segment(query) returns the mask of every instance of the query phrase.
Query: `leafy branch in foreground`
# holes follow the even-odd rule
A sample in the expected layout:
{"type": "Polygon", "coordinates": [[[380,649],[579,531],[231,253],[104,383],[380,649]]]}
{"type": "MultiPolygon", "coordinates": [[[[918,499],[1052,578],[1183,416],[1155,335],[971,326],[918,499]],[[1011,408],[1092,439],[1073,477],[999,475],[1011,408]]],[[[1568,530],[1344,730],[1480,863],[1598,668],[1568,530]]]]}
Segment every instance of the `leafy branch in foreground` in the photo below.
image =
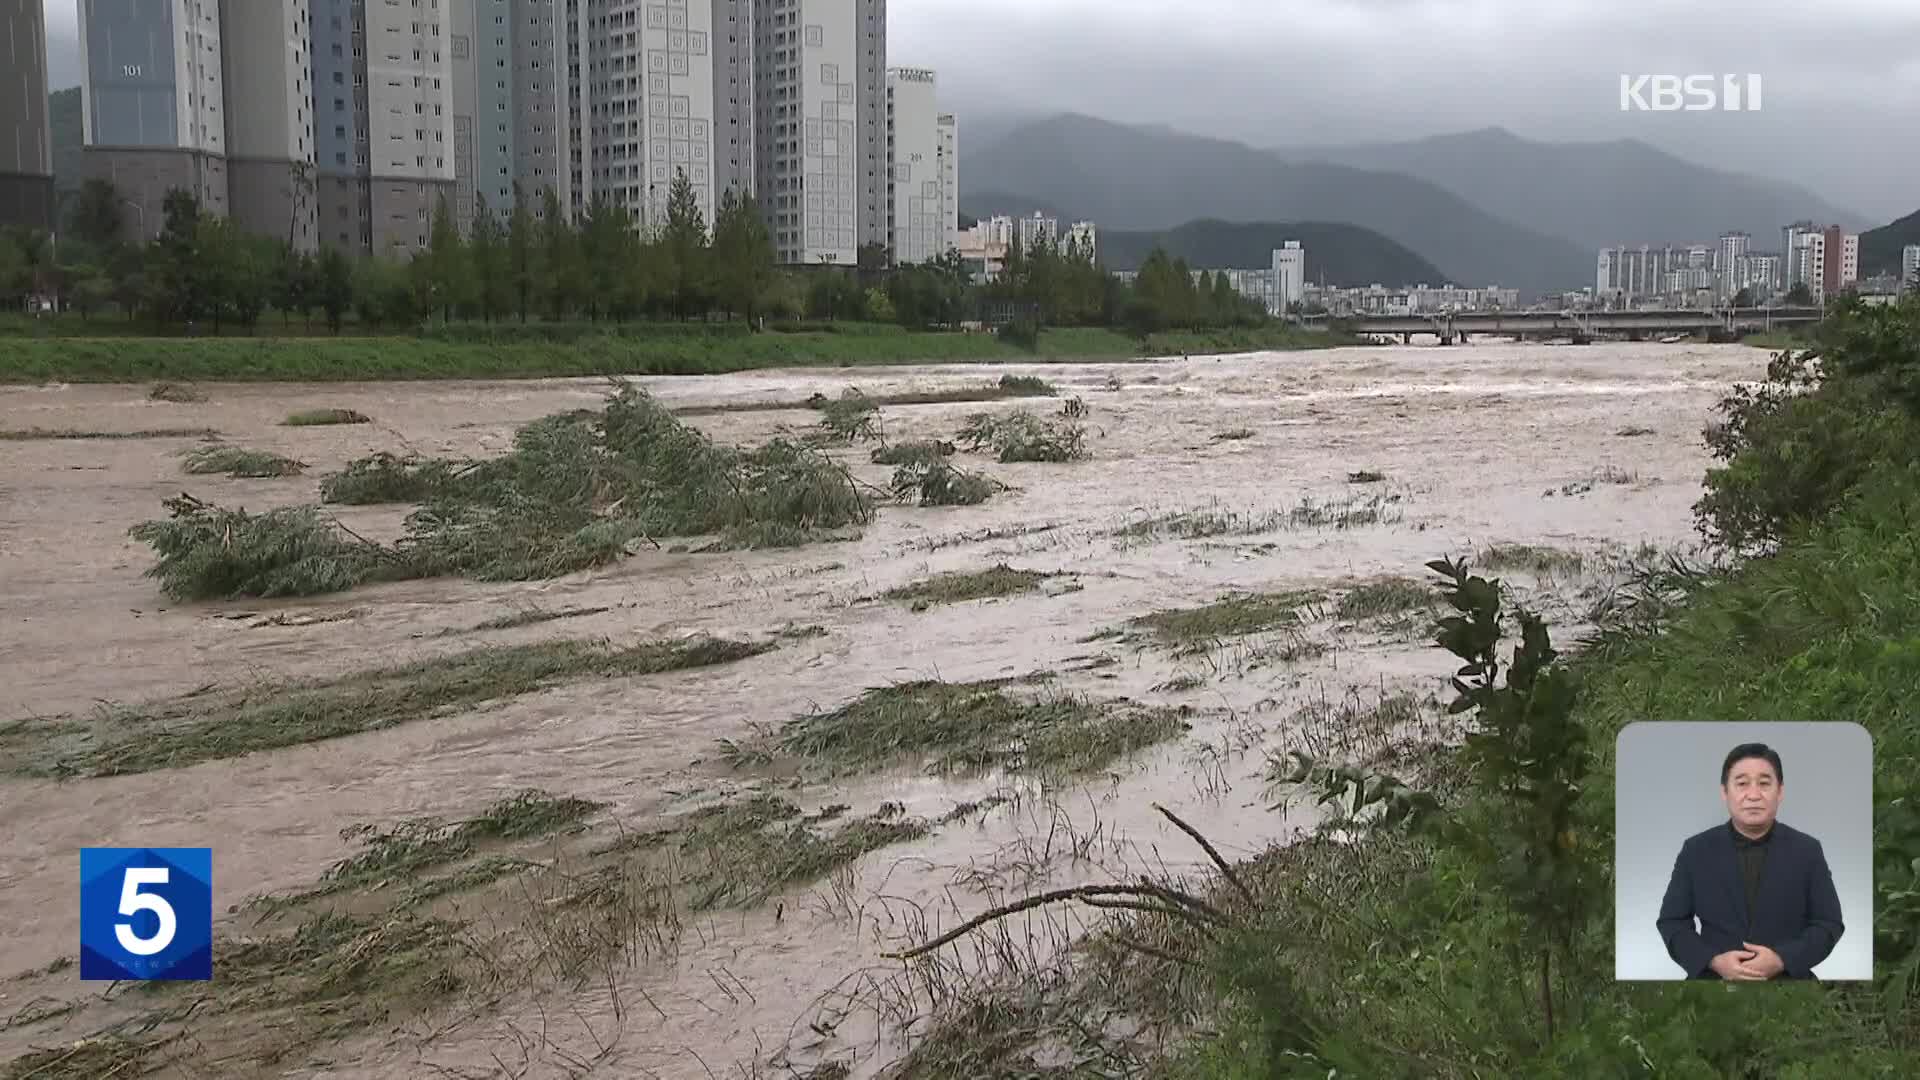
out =
{"type": "Polygon", "coordinates": [[[1574,832],[1575,810],[1589,772],[1590,758],[1585,729],[1573,716],[1577,688],[1568,672],[1559,666],[1544,621],[1523,608],[1514,612],[1522,633],[1502,687],[1497,649],[1502,636],[1502,601],[1498,582],[1469,574],[1465,563],[1444,558],[1426,565],[1442,578],[1441,597],[1458,613],[1440,621],[1436,642],[1464,662],[1450,682],[1459,695],[1449,707],[1450,715],[1475,710],[1477,719],[1460,751],[1473,785],[1502,809],[1487,822],[1450,821],[1444,835],[1491,870],[1509,905],[1530,929],[1528,944],[1537,957],[1540,1001],[1548,1041],[1554,1033],[1553,958],[1569,956],[1575,929],[1585,924],[1597,888],[1592,864],[1574,832]]]}

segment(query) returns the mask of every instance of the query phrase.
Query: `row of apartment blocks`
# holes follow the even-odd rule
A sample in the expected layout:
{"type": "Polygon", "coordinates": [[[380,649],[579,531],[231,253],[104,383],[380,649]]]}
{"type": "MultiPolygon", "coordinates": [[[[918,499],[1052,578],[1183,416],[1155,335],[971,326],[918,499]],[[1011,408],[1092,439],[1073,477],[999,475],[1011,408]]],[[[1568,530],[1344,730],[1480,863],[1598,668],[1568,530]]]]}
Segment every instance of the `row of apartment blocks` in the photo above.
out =
{"type": "Polygon", "coordinates": [[[1037,211],[1030,216],[1016,217],[1001,215],[978,220],[971,228],[957,233],[953,246],[976,282],[996,281],[1004,270],[1010,252],[1016,245],[1023,250],[1031,250],[1043,242],[1065,251],[1072,251],[1089,262],[1098,262],[1098,231],[1095,222],[1085,221],[1072,223],[1063,236],[1059,220],[1037,211]]]}
{"type": "MultiPolygon", "coordinates": [[[[187,189],[206,207],[308,251],[325,244],[364,254],[407,254],[426,243],[434,208],[445,197],[464,227],[483,205],[503,214],[520,190],[538,212],[549,190],[570,218],[599,202],[625,207],[643,224],[661,221],[675,176],[686,175],[708,223],[728,187],[756,195],[783,263],[853,265],[864,245],[889,247],[898,262],[923,262],[958,244],[958,144],[955,118],[938,110],[934,72],[886,67],[886,0],[77,0],[83,49],[84,172],[113,183],[131,212],[128,231],[156,235],[168,190],[187,189]]],[[[37,58],[0,82],[0,116],[25,117],[17,143],[46,148],[44,30],[39,0],[0,0],[0,47],[37,58]]],[[[0,197],[23,202],[11,175],[31,173],[51,212],[51,152],[31,162],[0,159],[0,197]]]]}
{"type": "MultiPolygon", "coordinates": [[[[1304,305],[1311,300],[1311,288],[1306,281],[1306,252],[1299,241],[1283,241],[1283,248],[1272,249],[1270,266],[1261,268],[1194,269],[1190,271],[1196,284],[1200,284],[1204,276],[1225,275],[1231,288],[1240,295],[1262,303],[1269,315],[1277,317],[1292,313],[1298,305],[1304,305]]],[[[1137,279],[1138,271],[1115,272],[1116,278],[1129,283],[1137,279]]]]}
{"type": "Polygon", "coordinates": [[[1806,220],[1784,227],[1779,252],[1753,251],[1749,233],[1724,233],[1716,246],[1701,245],[1602,249],[1597,260],[1595,299],[1623,304],[1652,300],[1686,306],[1724,303],[1744,291],[1767,298],[1804,284],[1816,303],[1859,282],[1859,236],[1836,226],[1819,226],[1806,220]]]}

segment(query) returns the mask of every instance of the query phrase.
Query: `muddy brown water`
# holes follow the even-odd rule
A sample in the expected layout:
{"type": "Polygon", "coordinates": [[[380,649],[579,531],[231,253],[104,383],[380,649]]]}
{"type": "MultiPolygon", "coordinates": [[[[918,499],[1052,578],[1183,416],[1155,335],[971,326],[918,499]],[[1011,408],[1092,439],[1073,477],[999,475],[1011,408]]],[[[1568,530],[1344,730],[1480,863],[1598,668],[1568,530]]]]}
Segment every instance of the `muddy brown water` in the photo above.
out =
{"type": "MultiPolygon", "coordinates": [[[[484,1075],[499,1058],[534,1075],[563,1075],[568,1054],[605,1054],[607,1076],[751,1075],[791,1042],[783,1063],[846,1059],[867,1076],[900,1051],[900,1034],[869,1018],[808,1029],[855,973],[889,971],[880,952],[983,910],[1003,894],[979,888],[984,874],[1009,895],[1160,865],[1190,871],[1200,853],[1151,809],[1158,800],[1194,823],[1230,857],[1251,855],[1307,820],[1268,806],[1262,752],[1287,744],[1289,715],[1312,700],[1444,689],[1445,658],[1403,636],[1317,627],[1334,648],[1319,658],[1248,668],[1245,642],[1185,661],[1085,637],[1152,610],[1203,603],[1231,590],[1324,587],[1387,573],[1421,576],[1424,561],[1500,543],[1535,543],[1591,553],[1687,545],[1706,456],[1699,433],[1726,388],[1764,372],[1766,354],[1737,345],[1488,346],[1373,348],[1115,365],[932,366],[761,372],[639,381],[675,406],[795,401],[857,385],[871,394],[985,384],[1006,373],[1040,375],[1086,402],[1091,461],[1069,464],[968,463],[1016,488],[977,508],[884,508],[859,540],[794,550],[702,555],[646,551],[608,569],[537,583],[407,582],[299,601],[175,605],[143,577],[151,552],[125,535],[178,492],[255,510],[314,501],[318,477],[374,450],[464,455],[501,453],[522,422],[598,403],[604,381],[212,385],[206,404],[151,403],[140,386],[0,387],[0,429],[216,428],[227,442],[281,452],[311,465],[305,477],[259,480],[183,476],[178,459],[197,439],[0,441],[0,721],[175,694],[238,677],[308,678],[494,644],[589,636],[762,635],[789,623],[828,631],[738,664],[645,679],[585,681],[381,732],[142,775],[68,782],[0,780],[0,978],[77,953],[77,850],[84,846],[213,846],[217,912],[263,892],[301,888],[348,851],[342,827],[421,815],[459,817],[526,786],[604,801],[612,818],[634,823],[744,784],[714,763],[715,743],[888,683],[934,677],[955,681],[1053,671],[1071,691],[1196,707],[1191,734],[1078,786],[1028,798],[868,856],[840,881],[797,889],[776,905],[691,918],[677,955],[626,969],[616,986],[534,995],[427,1039],[432,1022],[360,1036],[289,1069],[288,1076],[484,1075]],[[1199,510],[1254,514],[1371,496],[1394,498],[1388,522],[1349,529],[1299,528],[1196,540],[1116,541],[1113,530],[1150,515],[1199,510]],[[935,572],[996,564],[1077,574],[1033,595],[914,611],[870,598],[935,572]],[[520,629],[441,636],[533,606],[613,609],[520,629]],[[290,411],[330,405],[369,413],[372,425],[280,427],[290,411]],[[1153,689],[1182,672],[1207,678],[1197,692],[1153,689]],[[1382,484],[1348,484],[1360,468],[1387,474],[1382,484]],[[1088,840],[1075,859],[1062,832],[1088,840]]],[[[904,772],[782,793],[806,805],[903,803],[909,813],[937,818],[962,799],[1026,789],[1005,776],[946,783],[904,772]]],[[[889,439],[949,437],[970,411],[1059,408],[1059,400],[887,408],[889,439]]],[[[754,442],[813,424],[816,414],[801,410],[707,414],[692,422],[721,440],[754,442]]],[[[87,1034],[88,1020],[0,1028],[0,1060],[87,1034]]],[[[1561,633],[1571,633],[1593,581],[1529,582],[1561,633]]],[[[0,987],[0,1020],[35,996],[98,993],[69,971],[0,987]]],[[[368,535],[395,535],[400,511],[349,507],[340,519],[368,535]]],[[[846,456],[868,483],[887,482],[860,447],[846,456]]]]}

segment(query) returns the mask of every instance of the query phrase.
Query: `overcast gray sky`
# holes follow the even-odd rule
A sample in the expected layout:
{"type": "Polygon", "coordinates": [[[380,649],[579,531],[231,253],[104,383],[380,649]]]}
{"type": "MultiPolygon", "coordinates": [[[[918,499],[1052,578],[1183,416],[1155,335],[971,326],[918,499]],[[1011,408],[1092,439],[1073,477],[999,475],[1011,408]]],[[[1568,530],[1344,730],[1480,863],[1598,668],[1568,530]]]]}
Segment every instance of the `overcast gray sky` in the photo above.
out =
{"type": "MultiPolygon", "coordinates": [[[[891,0],[889,62],[935,68],[965,136],[968,115],[1073,111],[1128,123],[1158,123],[1264,146],[1379,141],[1501,126],[1525,136],[1557,140],[1640,138],[1694,161],[1801,183],[1837,204],[1882,222],[1920,208],[1920,0],[1211,0],[891,0]],[[1621,113],[1618,79],[1621,74],[1761,74],[1765,85],[1762,113],[1621,113]]],[[[47,0],[54,87],[77,83],[76,0],[47,0]]]]}

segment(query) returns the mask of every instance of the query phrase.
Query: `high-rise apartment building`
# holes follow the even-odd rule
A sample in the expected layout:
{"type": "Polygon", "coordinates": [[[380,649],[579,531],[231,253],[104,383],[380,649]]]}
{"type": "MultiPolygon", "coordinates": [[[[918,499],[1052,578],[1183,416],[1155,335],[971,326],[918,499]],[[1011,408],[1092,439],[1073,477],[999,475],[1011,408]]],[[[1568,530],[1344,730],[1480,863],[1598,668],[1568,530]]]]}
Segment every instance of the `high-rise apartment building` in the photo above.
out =
{"type": "Polygon", "coordinates": [[[457,197],[453,107],[455,102],[450,44],[454,24],[451,0],[310,0],[317,79],[319,230],[322,242],[364,253],[403,257],[426,246],[434,213],[443,197],[452,209],[457,197]]]}
{"type": "Polygon", "coordinates": [[[54,227],[54,189],[46,62],[46,39],[42,0],[0,0],[0,226],[20,226],[46,230],[54,227]]]}
{"type": "Polygon", "coordinates": [[[1742,278],[1743,262],[1749,251],[1751,238],[1748,233],[1730,232],[1720,236],[1715,269],[1716,291],[1721,299],[1734,297],[1745,284],[1742,278]]]}
{"type": "Polygon", "coordinates": [[[862,244],[888,242],[885,113],[885,0],[752,0],[755,189],[769,226],[778,258],[784,263],[854,265],[862,244]]]}
{"type": "Polygon", "coordinates": [[[481,205],[498,219],[511,212],[516,159],[515,146],[518,121],[514,92],[513,3],[509,0],[451,0],[451,33],[447,43],[451,70],[455,191],[453,210],[463,229],[469,226],[481,205]]]}
{"type": "Polygon", "coordinates": [[[1901,265],[1901,280],[1903,287],[1920,289],[1920,245],[1907,245],[1903,247],[1901,265]]]}
{"type": "Polygon", "coordinates": [[[926,69],[894,68],[887,71],[888,120],[888,150],[892,187],[889,208],[892,256],[896,265],[922,264],[938,258],[957,244],[958,226],[957,193],[948,185],[957,183],[953,119],[938,112],[935,73],[926,69]]]}
{"type": "Polygon", "coordinates": [[[229,214],[243,229],[263,235],[282,237],[297,250],[312,251],[318,246],[317,190],[309,0],[220,0],[221,33],[229,214]]]}
{"type": "Polygon", "coordinates": [[[1836,224],[1823,230],[1826,257],[1823,266],[1821,279],[1824,291],[1829,295],[1837,294],[1858,281],[1858,235],[1848,233],[1836,224]]]}
{"type": "Polygon", "coordinates": [[[957,248],[959,241],[959,191],[958,178],[959,166],[957,120],[953,114],[944,113],[937,116],[942,192],[941,218],[945,234],[942,245],[942,254],[957,248]]]}
{"type": "Polygon", "coordinates": [[[1030,216],[1016,219],[1018,243],[1022,250],[1031,250],[1043,242],[1050,245],[1058,246],[1060,239],[1058,219],[1044,216],[1041,212],[1036,211],[1030,216]]]}
{"type": "Polygon", "coordinates": [[[1067,230],[1067,237],[1062,245],[1075,251],[1088,262],[1098,262],[1097,227],[1095,223],[1087,221],[1073,223],[1067,230]]]}
{"type": "Polygon", "coordinates": [[[195,197],[204,210],[224,215],[228,209],[227,131],[220,3],[215,0],[79,0],[82,76],[83,176],[112,182],[128,211],[129,236],[150,239],[163,227],[163,202],[170,190],[182,190],[195,197]]]}
{"type": "Polygon", "coordinates": [[[1286,314],[1294,303],[1303,303],[1305,295],[1305,252],[1298,241],[1284,241],[1284,248],[1272,250],[1272,274],[1274,281],[1274,297],[1270,310],[1276,314],[1286,314]]]}

